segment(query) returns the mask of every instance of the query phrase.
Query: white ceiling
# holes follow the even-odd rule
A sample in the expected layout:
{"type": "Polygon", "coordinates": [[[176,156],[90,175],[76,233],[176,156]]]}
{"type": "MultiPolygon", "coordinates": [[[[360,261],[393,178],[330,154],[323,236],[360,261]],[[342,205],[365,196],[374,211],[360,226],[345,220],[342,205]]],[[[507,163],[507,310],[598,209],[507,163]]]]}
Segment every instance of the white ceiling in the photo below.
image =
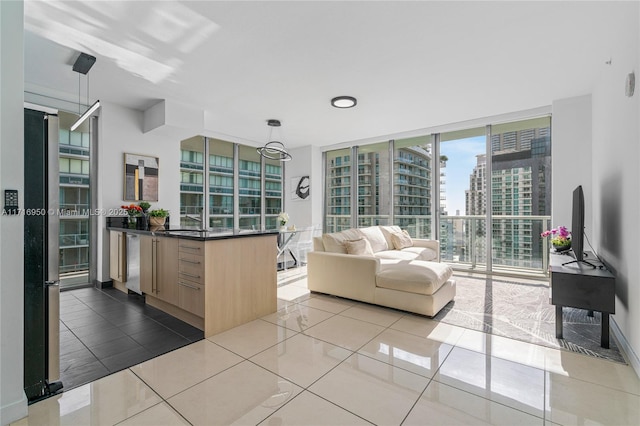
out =
{"type": "MultiPolygon", "coordinates": [[[[164,99],[205,111],[209,118],[206,131],[264,144],[268,135],[267,118],[281,119],[283,140],[290,147],[309,145],[326,146],[549,105],[555,99],[587,94],[610,57],[616,19],[629,11],[630,3],[607,2],[544,2],[318,1],[314,2],[234,1],[57,1],[25,0],[25,90],[74,101],[78,100],[78,75],[71,67],[80,50],[98,58],[89,74],[90,97],[142,110],[164,99]],[[355,95],[359,104],[351,110],[332,109],[329,100],[336,95],[355,95]]],[[[86,96],[84,75],[81,94],[86,96]]]]}

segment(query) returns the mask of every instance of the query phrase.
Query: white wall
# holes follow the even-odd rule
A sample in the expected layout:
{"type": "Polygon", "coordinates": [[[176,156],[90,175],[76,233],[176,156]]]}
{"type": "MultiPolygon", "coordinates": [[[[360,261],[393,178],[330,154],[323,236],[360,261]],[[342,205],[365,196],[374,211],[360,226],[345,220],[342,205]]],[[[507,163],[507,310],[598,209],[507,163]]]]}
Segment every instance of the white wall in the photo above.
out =
{"type": "MultiPolygon", "coordinates": [[[[23,229],[24,228],[23,216],[0,216],[0,241],[4,242],[0,248],[0,424],[4,425],[21,418],[27,415],[27,402],[23,389],[23,357],[24,299],[23,295],[24,243],[23,229]]],[[[23,1],[0,1],[0,94],[0,190],[15,189],[19,190],[20,208],[24,208],[24,167],[24,121],[23,98],[24,83],[23,72],[23,1]]]]}
{"type": "Polygon", "coordinates": [[[591,202],[592,194],[592,107],[591,94],[573,98],[554,101],[552,105],[552,227],[563,225],[570,229],[572,217],[572,192],[578,185],[582,185],[585,197],[585,225],[587,235],[591,238],[593,234],[592,213],[591,202]]]}
{"type": "Polygon", "coordinates": [[[305,147],[291,149],[292,160],[285,164],[285,197],[284,208],[290,217],[290,224],[295,226],[299,229],[304,227],[318,224],[322,224],[323,189],[322,180],[322,154],[319,147],[307,146],[305,147]],[[292,184],[292,179],[297,177],[310,175],[310,197],[305,200],[292,200],[291,194],[296,189],[292,184]]]}
{"type": "Polygon", "coordinates": [[[602,72],[594,88],[592,96],[593,108],[593,175],[592,179],[593,241],[598,252],[611,267],[616,274],[616,314],[612,317],[614,332],[621,331],[624,337],[622,344],[629,355],[636,371],[640,375],[640,269],[640,202],[640,157],[639,142],[640,94],[638,89],[632,98],[625,97],[624,90],[626,75],[634,70],[637,76],[640,72],[638,52],[640,45],[639,23],[640,19],[639,3],[634,2],[621,9],[615,22],[603,23],[608,26],[617,38],[609,47],[609,57],[599,58],[602,62],[602,72]],[[604,65],[610,58],[612,64],[604,65]]]}
{"type": "MultiPolygon", "coordinates": [[[[100,136],[99,145],[98,188],[97,186],[99,204],[96,208],[105,209],[116,208],[126,203],[123,198],[124,184],[124,152],[159,157],[159,196],[157,202],[151,202],[153,208],[160,207],[171,211],[171,226],[179,227],[180,179],[180,141],[198,134],[202,129],[189,130],[168,126],[164,126],[143,134],[143,112],[104,102],[99,117],[100,136]]],[[[106,221],[103,216],[99,225],[97,279],[104,282],[109,280],[109,241],[106,229],[106,221]]]]}

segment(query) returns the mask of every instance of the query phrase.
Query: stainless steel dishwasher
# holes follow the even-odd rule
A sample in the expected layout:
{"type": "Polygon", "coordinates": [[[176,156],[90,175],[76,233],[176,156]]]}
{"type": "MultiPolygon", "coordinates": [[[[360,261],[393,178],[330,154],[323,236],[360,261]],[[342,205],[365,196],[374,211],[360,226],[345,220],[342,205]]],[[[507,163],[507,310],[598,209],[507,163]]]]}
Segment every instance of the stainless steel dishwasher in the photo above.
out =
{"type": "Polygon", "coordinates": [[[126,287],[131,290],[139,294],[142,294],[140,287],[140,238],[138,234],[127,233],[127,276],[126,287]]]}

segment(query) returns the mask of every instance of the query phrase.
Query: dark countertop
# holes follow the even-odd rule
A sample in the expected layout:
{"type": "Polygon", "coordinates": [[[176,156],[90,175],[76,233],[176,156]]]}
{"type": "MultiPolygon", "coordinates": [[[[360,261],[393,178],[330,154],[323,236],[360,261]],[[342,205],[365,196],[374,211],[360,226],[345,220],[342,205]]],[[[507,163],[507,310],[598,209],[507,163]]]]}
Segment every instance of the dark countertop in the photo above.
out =
{"type": "Polygon", "coordinates": [[[134,234],[161,237],[179,238],[200,241],[204,241],[226,239],[261,236],[278,235],[278,230],[255,231],[245,230],[208,230],[204,231],[196,230],[178,229],[174,230],[162,228],[162,227],[157,230],[141,230],[130,228],[126,228],[107,226],[107,230],[123,232],[134,234]]]}

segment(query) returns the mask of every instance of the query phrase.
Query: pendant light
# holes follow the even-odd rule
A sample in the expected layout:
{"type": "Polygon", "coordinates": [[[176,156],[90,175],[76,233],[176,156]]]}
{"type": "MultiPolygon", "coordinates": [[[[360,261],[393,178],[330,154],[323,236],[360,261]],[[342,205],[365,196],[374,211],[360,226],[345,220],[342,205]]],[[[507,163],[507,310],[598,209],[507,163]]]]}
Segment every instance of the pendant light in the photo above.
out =
{"type": "Polygon", "coordinates": [[[267,120],[267,124],[270,128],[268,142],[262,148],[257,148],[257,152],[263,157],[267,159],[280,161],[282,162],[289,161],[293,158],[287,151],[283,143],[272,138],[273,130],[274,127],[280,127],[282,123],[278,120],[274,119],[267,120]]]}
{"type": "MultiPolygon", "coordinates": [[[[76,60],[73,66],[73,71],[78,72],[79,84],[78,97],[79,95],[78,106],[78,112],[80,115],[80,74],[87,75],[87,104],[89,97],[89,82],[87,74],[96,61],[96,57],[81,52],[79,56],[76,60]]],[[[100,102],[98,99],[94,104],[89,107],[85,112],[81,114],[79,118],[74,122],[70,128],[71,131],[75,131],[78,127],[100,107],[100,102]]]]}

